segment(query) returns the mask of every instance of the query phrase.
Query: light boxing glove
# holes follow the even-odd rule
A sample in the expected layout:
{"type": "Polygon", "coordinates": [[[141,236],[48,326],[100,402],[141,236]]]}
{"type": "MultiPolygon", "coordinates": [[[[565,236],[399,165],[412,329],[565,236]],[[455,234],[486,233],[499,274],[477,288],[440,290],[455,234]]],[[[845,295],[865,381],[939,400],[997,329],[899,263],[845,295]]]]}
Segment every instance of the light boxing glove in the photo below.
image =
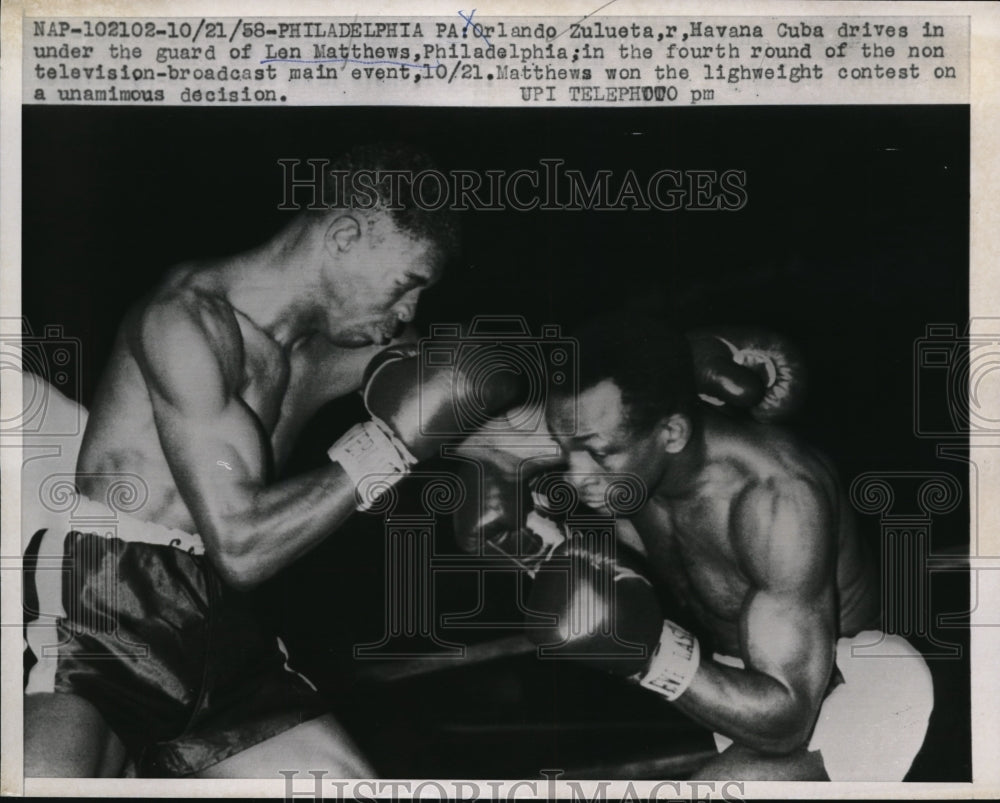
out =
{"type": "Polygon", "coordinates": [[[749,326],[708,327],[691,331],[685,334],[691,346],[698,393],[703,400],[710,404],[747,410],[752,417],[763,422],[778,422],[786,419],[796,411],[803,401],[806,383],[805,369],[799,349],[785,337],[763,329],[749,326]]]}
{"type": "Polygon", "coordinates": [[[505,557],[515,566],[533,578],[537,569],[565,539],[564,531],[555,513],[549,509],[546,497],[536,490],[536,480],[515,479],[494,464],[485,461],[481,463],[482,479],[481,484],[475,464],[464,463],[457,471],[466,488],[479,490],[479,494],[472,490],[454,514],[454,527],[457,545],[466,553],[505,557]]]}
{"type": "Polygon", "coordinates": [[[367,477],[373,484],[369,491],[376,491],[401,480],[416,463],[437,455],[443,443],[456,442],[465,436],[455,414],[457,407],[463,404],[475,405],[486,416],[514,405],[523,393],[522,378],[508,372],[496,372],[474,383],[454,365],[422,365],[419,343],[389,347],[376,355],[366,368],[362,394],[370,419],[353,427],[328,450],[329,459],[340,464],[358,489],[361,497],[360,509],[370,509],[379,493],[366,492],[361,487],[367,477]]]}
{"type": "Polygon", "coordinates": [[[595,537],[595,533],[575,531],[538,570],[528,601],[528,607],[533,613],[550,614],[556,622],[550,626],[528,628],[527,635],[547,652],[542,655],[579,659],[590,665],[625,677],[671,701],[676,699],[688,688],[699,666],[700,649],[696,638],[678,625],[664,618],[653,585],[639,570],[638,561],[615,549],[611,539],[595,537]]]}

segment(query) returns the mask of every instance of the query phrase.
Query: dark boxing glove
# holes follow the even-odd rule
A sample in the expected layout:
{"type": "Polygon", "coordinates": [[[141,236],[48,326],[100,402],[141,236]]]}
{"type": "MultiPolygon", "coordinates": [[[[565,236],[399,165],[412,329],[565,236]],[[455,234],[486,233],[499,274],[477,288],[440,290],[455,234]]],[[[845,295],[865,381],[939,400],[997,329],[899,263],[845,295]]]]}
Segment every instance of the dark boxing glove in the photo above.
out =
{"type": "Polygon", "coordinates": [[[528,628],[528,636],[552,655],[585,660],[589,664],[624,676],[632,676],[647,665],[660,636],[663,618],[656,593],[648,579],[638,572],[630,559],[617,551],[612,534],[575,531],[538,570],[526,606],[534,613],[549,614],[553,621],[552,626],[528,628]]]}
{"type": "MultiPolygon", "coordinates": [[[[494,372],[474,384],[459,368],[449,365],[434,366],[422,364],[419,344],[406,344],[387,348],[374,357],[366,369],[362,394],[371,419],[352,428],[329,449],[328,455],[332,461],[340,463],[357,487],[367,477],[373,477],[380,485],[396,482],[408,473],[414,464],[438,454],[441,444],[459,441],[465,434],[456,416],[456,409],[461,405],[473,405],[485,415],[502,411],[516,402],[523,394],[523,378],[509,372],[494,372]]],[[[368,509],[374,501],[371,494],[362,493],[361,509],[368,509]]]]}
{"type": "Polygon", "coordinates": [[[587,664],[626,677],[670,700],[675,700],[687,689],[697,670],[700,659],[700,649],[695,637],[676,624],[664,619],[653,585],[638,569],[637,561],[623,553],[616,554],[611,538],[597,539],[593,533],[576,532],[539,568],[528,601],[531,612],[553,615],[557,623],[549,627],[530,627],[527,634],[535,643],[550,649],[550,655],[584,660],[587,664]]]}
{"type": "Polygon", "coordinates": [[[758,328],[745,326],[709,327],[688,332],[686,336],[691,346],[698,392],[703,400],[714,405],[745,409],[758,421],[777,422],[787,418],[799,408],[804,396],[806,377],[800,352],[789,340],[775,333],[758,328]]]}
{"type": "MultiPolygon", "coordinates": [[[[454,443],[469,435],[458,418],[457,411],[461,409],[472,410],[485,417],[504,411],[518,402],[526,393],[526,377],[510,372],[497,371],[473,378],[455,365],[423,365],[417,344],[404,347],[392,347],[376,355],[366,370],[367,379],[363,395],[366,407],[374,419],[384,423],[419,461],[437,455],[441,443],[454,443]]],[[[469,368],[476,369],[473,361],[469,368]]]]}

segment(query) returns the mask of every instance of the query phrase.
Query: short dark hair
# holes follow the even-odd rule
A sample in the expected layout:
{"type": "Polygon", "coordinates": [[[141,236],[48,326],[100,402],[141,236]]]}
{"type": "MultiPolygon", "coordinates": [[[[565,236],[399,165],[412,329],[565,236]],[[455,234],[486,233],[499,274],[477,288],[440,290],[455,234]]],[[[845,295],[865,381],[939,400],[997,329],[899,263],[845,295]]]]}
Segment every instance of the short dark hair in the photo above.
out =
{"type": "Polygon", "coordinates": [[[662,418],[677,413],[682,413],[693,419],[696,415],[697,403],[692,355],[687,339],[661,319],[645,312],[629,309],[620,309],[591,319],[575,332],[579,353],[579,388],[584,391],[604,380],[612,380],[621,392],[626,411],[628,425],[634,432],[647,432],[662,418]]]}
{"type": "MultiPolygon", "coordinates": [[[[437,171],[435,165],[427,154],[412,147],[396,143],[358,145],[330,163],[324,178],[323,199],[340,210],[358,210],[364,212],[370,223],[381,213],[385,213],[399,231],[416,240],[427,240],[435,243],[443,256],[450,257],[457,252],[459,244],[459,227],[456,213],[446,205],[439,209],[428,209],[414,197],[411,181],[393,181],[388,174],[401,171],[414,175],[423,171],[437,171]],[[363,171],[386,175],[379,181],[372,181],[363,188],[358,187],[349,177],[363,171]],[[374,205],[371,199],[376,196],[374,205]]],[[[326,215],[329,210],[323,210],[318,214],[326,215]]]]}

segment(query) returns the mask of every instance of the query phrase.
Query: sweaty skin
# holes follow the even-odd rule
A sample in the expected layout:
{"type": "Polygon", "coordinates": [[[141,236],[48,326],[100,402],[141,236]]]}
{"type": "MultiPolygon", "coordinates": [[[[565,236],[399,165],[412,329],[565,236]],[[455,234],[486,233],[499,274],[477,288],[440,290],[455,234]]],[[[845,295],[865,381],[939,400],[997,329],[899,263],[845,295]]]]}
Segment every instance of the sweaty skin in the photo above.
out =
{"type": "MultiPolygon", "coordinates": [[[[198,461],[210,460],[212,468],[265,482],[292,446],[291,418],[306,419],[303,395],[314,395],[312,407],[322,403],[322,394],[335,398],[358,388],[366,358],[378,349],[339,349],[331,344],[320,345],[320,335],[300,342],[289,353],[225,300],[189,286],[189,277],[181,275],[129,312],[117,335],[108,368],[98,386],[78,464],[81,492],[99,498],[115,472],[129,471],[143,478],[149,494],[142,517],[187,532],[198,532],[198,525],[172,474],[157,422],[157,409],[164,427],[179,429],[183,422],[169,420],[173,416],[213,416],[217,427],[226,417],[234,421],[228,438],[205,433],[214,442],[198,461]],[[303,356],[311,349],[316,359],[307,362],[303,356]],[[316,379],[325,376],[321,395],[316,379]]],[[[177,460],[178,473],[191,474],[195,468],[177,460]]],[[[162,438],[177,439],[177,433],[164,432],[162,438]]]]}
{"type": "MultiPolygon", "coordinates": [[[[273,480],[302,427],[324,403],[359,388],[367,362],[388,343],[412,340],[412,332],[403,331],[401,341],[392,340],[413,318],[421,291],[440,277],[442,255],[431,241],[414,239],[383,218],[366,219],[336,211],[323,219],[300,218],[262,246],[231,258],[181,265],[125,316],[92,404],[77,466],[77,483],[82,493],[100,501],[123,473],[139,477],[147,500],[132,516],[201,535],[208,556],[224,581],[236,588],[250,588],[280,570],[335,531],[356,507],[353,483],[338,464],[330,463],[314,471],[279,482],[273,480]]],[[[95,706],[75,694],[37,693],[25,697],[25,775],[81,778],[121,773],[125,749],[95,706]]],[[[204,770],[205,777],[274,777],[288,766],[321,766],[338,777],[369,777],[373,772],[332,715],[324,715],[267,739],[204,770]]]]}
{"type": "MultiPolygon", "coordinates": [[[[693,614],[709,637],[696,678],[674,704],[695,720],[762,754],[787,754],[804,746],[832,677],[836,639],[879,625],[875,567],[857,534],[847,501],[829,462],[783,429],[706,412],[699,431],[683,416],[673,416],[650,434],[636,435],[626,425],[620,390],[609,380],[583,392],[577,401],[578,435],[560,441],[574,482],[584,502],[600,511],[608,473],[634,473],[645,482],[650,499],[630,521],[618,520],[620,537],[645,551],[652,572],[693,614]],[[710,660],[711,650],[743,659],[746,669],[738,669],[710,660]]],[[[549,416],[571,415],[566,403],[554,405],[549,416]]]]}
{"type": "MultiPolygon", "coordinates": [[[[419,290],[438,276],[426,249],[410,245],[410,254],[384,266],[387,288],[368,294],[370,310],[358,309],[355,326],[344,335],[321,314],[301,315],[311,323],[284,328],[280,321],[266,329],[235,305],[225,278],[232,264],[186,265],[174,271],[160,288],[129,312],[118,334],[109,364],[96,393],[77,467],[80,492],[99,500],[120,471],[140,476],[149,497],[139,517],[203,536],[207,553],[225,580],[235,587],[251,587],[291,563],[335,530],[356,507],[353,486],[337,463],[275,484],[275,468],[285,459],[300,428],[322,404],[359,388],[365,364],[390,341],[394,330],[411,319],[419,290]],[[350,345],[335,345],[338,336],[350,345]]],[[[307,284],[297,292],[308,296],[313,291],[307,284]]],[[[303,300],[296,309],[309,309],[303,300]]]]}

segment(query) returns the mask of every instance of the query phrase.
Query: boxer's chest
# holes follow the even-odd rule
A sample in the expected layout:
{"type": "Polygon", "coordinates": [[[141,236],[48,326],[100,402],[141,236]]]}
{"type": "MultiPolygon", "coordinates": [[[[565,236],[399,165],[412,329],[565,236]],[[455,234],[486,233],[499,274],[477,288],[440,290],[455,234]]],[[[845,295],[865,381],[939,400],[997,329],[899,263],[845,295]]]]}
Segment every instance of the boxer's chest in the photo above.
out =
{"type": "Polygon", "coordinates": [[[239,395],[257,417],[268,434],[273,432],[279,416],[283,400],[289,386],[290,368],[288,359],[283,350],[272,340],[258,330],[245,326],[241,322],[244,352],[242,383],[239,395]]]}
{"type": "Polygon", "coordinates": [[[711,499],[692,504],[666,504],[653,499],[633,522],[643,541],[653,572],[668,584],[679,600],[686,604],[710,626],[737,620],[749,588],[749,582],[740,569],[729,538],[729,504],[727,500],[711,499]]]}

